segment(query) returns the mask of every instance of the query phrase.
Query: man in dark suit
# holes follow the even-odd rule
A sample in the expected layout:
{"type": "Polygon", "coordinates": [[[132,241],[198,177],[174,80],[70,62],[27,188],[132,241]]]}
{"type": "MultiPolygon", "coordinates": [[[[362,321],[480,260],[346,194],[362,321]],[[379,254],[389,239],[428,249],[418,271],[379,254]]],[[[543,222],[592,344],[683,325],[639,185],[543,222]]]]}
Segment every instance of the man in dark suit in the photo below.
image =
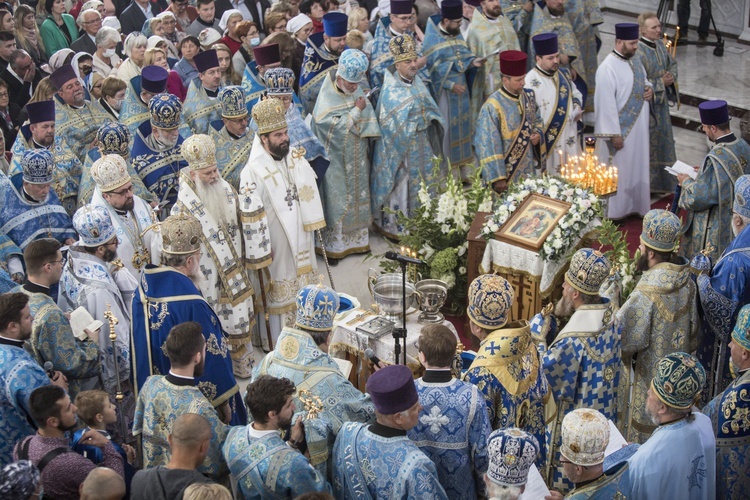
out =
{"type": "Polygon", "coordinates": [[[245,20],[249,20],[254,22],[259,30],[265,32],[264,25],[264,19],[266,11],[271,5],[270,0],[215,0],[215,17],[220,19],[225,11],[232,9],[237,9],[242,13],[245,20]]]}
{"type": "Polygon", "coordinates": [[[126,8],[119,17],[121,25],[121,31],[123,35],[127,35],[135,31],[141,31],[147,18],[143,10],[150,10],[151,16],[149,19],[159,14],[167,7],[166,0],[158,0],[154,1],[144,0],[133,0],[130,5],[126,8]]]}
{"type": "Polygon", "coordinates": [[[7,67],[0,71],[0,77],[7,85],[10,96],[10,101],[22,107],[26,105],[32,96],[36,86],[43,77],[41,71],[37,68],[29,54],[25,50],[19,49],[12,53],[7,67]]]}
{"type": "Polygon", "coordinates": [[[26,114],[19,105],[11,101],[9,94],[8,87],[5,81],[0,80],[0,130],[4,138],[5,150],[9,150],[14,143],[20,127],[26,119],[26,114]]]}
{"type": "Polygon", "coordinates": [[[76,52],[85,52],[93,55],[96,51],[95,37],[102,25],[101,15],[95,9],[90,9],[81,13],[80,20],[80,27],[82,32],[81,36],[72,43],[70,48],[76,52]]]}

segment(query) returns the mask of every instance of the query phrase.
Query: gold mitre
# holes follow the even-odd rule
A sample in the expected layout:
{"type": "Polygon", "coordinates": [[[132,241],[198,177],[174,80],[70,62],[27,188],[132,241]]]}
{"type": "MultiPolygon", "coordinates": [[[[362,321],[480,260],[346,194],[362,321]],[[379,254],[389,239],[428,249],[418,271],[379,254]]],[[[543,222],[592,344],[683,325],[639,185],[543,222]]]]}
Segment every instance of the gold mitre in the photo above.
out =
{"type": "Polygon", "coordinates": [[[92,164],[91,171],[92,177],[102,193],[108,193],[126,184],[131,181],[126,162],[120,155],[114,154],[108,154],[101,157],[92,164]]]}
{"type": "Polygon", "coordinates": [[[212,138],[204,134],[195,134],[185,139],[181,146],[181,151],[184,158],[188,163],[190,170],[194,171],[216,166],[216,147],[212,138]]]}
{"type": "Polygon", "coordinates": [[[287,127],[285,115],[286,111],[284,104],[281,100],[273,97],[268,97],[255,105],[252,109],[252,116],[258,127],[258,134],[266,134],[287,127]]]}
{"type": "Polygon", "coordinates": [[[201,246],[201,239],[202,231],[200,222],[193,215],[182,212],[168,218],[160,224],[160,229],[162,236],[163,252],[172,255],[188,255],[197,252],[201,246]]]}
{"type": "Polygon", "coordinates": [[[409,34],[402,34],[404,35],[399,35],[392,38],[389,43],[389,50],[394,59],[394,63],[401,62],[407,60],[415,59],[418,57],[414,40],[409,34]]]}

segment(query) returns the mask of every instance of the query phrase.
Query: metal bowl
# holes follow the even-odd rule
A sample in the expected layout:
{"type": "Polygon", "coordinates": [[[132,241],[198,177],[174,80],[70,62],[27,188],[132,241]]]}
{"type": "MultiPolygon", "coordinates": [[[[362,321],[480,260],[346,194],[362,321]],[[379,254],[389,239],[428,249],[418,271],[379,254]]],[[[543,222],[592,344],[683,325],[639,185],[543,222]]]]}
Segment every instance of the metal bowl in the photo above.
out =
{"type": "Polygon", "coordinates": [[[448,288],[446,282],[435,279],[427,279],[418,282],[415,286],[419,303],[419,307],[423,311],[418,318],[419,323],[442,323],[445,317],[439,312],[446,300],[448,288]]]}
{"type": "MultiPolygon", "coordinates": [[[[381,313],[392,320],[401,320],[403,311],[403,288],[400,279],[398,282],[388,281],[377,284],[372,288],[372,293],[375,303],[379,306],[381,313]]],[[[413,305],[415,293],[415,286],[407,281],[405,290],[406,300],[406,310],[413,305]]]]}

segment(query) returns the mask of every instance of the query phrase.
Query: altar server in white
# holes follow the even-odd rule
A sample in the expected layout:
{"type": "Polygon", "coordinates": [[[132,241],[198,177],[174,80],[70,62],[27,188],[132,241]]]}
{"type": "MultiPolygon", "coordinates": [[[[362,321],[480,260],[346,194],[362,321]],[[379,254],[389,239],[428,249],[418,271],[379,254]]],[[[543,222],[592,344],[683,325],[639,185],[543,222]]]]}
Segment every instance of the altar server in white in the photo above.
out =
{"type": "Polygon", "coordinates": [[[598,138],[596,151],[600,161],[608,162],[609,158],[619,171],[619,182],[617,194],[610,199],[608,215],[610,219],[622,219],[632,214],[645,215],[650,207],[649,157],[649,103],[653,95],[651,83],[646,79],[646,72],[641,62],[633,57],[638,49],[639,27],[636,23],[620,23],[615,26],[616,32],[615,49],[603,60],[596,73],[595,114],[595,133],[598,138]]]}

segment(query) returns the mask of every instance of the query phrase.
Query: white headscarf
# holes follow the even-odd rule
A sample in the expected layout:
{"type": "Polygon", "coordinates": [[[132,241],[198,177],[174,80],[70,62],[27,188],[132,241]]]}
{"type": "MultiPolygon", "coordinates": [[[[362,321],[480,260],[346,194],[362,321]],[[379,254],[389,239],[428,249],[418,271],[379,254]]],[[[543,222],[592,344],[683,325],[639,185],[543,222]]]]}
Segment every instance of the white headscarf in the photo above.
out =
{"type": "Polygon", "coordinates": [[[92,55],[84,52],[78,52],[72,59],[70,63],[72,67],[74,72],[85,89],[90,90],[91,76],[93,72],[86,76],[82,75],[79,70],[79,60],[84,57],[88,57],[92,59],[93,64],[93,59],[92,55]]]}
{"type": "Polygon", "coordinates": [[[63,48],[54,53],[50,58],[49,63],[50,67],[53,71],[58,69],[65,64],[65,59],[70,55],[76,52],[68,48],[63,48]]]}
{"type": "Polygon", "coordinates": [[[386,16],[390,15],[390,0],[378,0],[378,6],[371,12],[370,20],[373,21],[386,16]]]}
{"type": "Polygon", "coordinates": [[[152,35],[152,36],[148,38],[147,45],[147,49],[150,49],[156,47],[158,43],[162,42],[162,41],[166,42],[164,38],[160,36],[156,35],[152,35]]]}
{"type": "Polygon", "coordinates": [[[110,27],[115,29],[119,32],[121,32],[121,24],[118,18],[113,16],[106,16],[102,21],[102,26],[105,27],[110,27]]]}
{"type": "Polygon", "coordinates": [[[286,27],[287,32],[294,34],[306,25],[312,22],[311,18],[305,14],[301,13],[288,21],[286,27]]]}
{"type": "Polygon", "coordinates": [[[219,22],[219,26],[223,33],[226,34],[227,27],[229,20],[232,15],[238,15],[242,18],[242,13],[236,9],[229,9],[224,12],[219,22]]]}

